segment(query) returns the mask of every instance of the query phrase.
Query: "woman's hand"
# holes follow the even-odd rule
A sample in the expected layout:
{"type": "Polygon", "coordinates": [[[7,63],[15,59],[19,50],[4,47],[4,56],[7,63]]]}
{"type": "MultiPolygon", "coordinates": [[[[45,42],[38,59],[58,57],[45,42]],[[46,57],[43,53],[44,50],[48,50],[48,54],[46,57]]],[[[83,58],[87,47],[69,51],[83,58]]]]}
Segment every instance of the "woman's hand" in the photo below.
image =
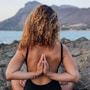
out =
{"type": "Polygon", "coordinates": [[[49,65],[46,59],[45,54],[42,54],[40,59],[37,65],[37,71],[36,71],[39,75],[44,74],[45,74],[45,75],[49,73],[50,71],[49,65]]]}
{"type": "Polygon", "coordinates": [[[67,85],[69,83],[67,82],[59,82],[61,86],[62,85],[67,85]]]}
{"type": "Polygon", "coordinates": [[[20,80],[20,84],[23,88],[25,86],[26,80],[20,80]]]}
{"type": "Polygon", "coordinates": [[[37,71],[36,72],[38,76],[42,74],[43,72],[43,57],[44,59],[43,55],[44,54],[42,54],[40,59],[37,65],[37,71]]]}
{"type": "Polygon", "coordinates": [[[43,73],[46,75],[51,72],[50,71],[49,65],[46,59],[45,55],[43,55],[43,73]]]}

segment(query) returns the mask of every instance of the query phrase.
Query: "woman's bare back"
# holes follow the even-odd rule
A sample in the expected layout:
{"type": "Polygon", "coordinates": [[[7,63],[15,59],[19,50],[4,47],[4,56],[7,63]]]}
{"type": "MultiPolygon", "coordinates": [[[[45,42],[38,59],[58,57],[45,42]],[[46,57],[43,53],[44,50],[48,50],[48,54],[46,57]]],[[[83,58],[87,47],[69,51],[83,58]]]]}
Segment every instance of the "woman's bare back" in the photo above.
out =
{"type": "MultiPolygon", "coordinates": [[[[28,54],[27,63],[28,71],[31,72],[35,72],[37,68],[37,64],[39,61],[42,54],[44,53],[48,63],[49,63],[50,71],[53,72],[57,72],[58,67],[60,63],[60,57],[61,59],[60,52],[61,54],[60,49],[60,44],[56,44],[56,46],[55,44],[53,49],[46,48],[40,47],[42,46],[38,46],[34,47],[31,51],[29,48],[28,52],[29,50],[28,54]]],[[[49,83],[51,80],[44,75],[42,75],[37,78],[32,80],[33,83],[38,84],[40,85],[49,83]]]]}

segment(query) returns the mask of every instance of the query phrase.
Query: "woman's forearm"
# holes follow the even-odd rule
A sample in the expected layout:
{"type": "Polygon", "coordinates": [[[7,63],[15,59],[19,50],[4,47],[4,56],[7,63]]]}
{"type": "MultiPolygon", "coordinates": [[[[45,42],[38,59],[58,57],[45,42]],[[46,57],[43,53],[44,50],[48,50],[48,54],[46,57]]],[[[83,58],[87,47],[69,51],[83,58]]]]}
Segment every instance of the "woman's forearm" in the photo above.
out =
{"type": "Polygon", "coordinates": [[[48,76],[50,79],[58,81],[61,81],[66,82],[64,81],[71,82],[78,82],[79,78],[79,75],[73,76],[75,75],[71,75],[65,72],[63,73],[53,73],[51,72],[45,75],[48,76]]]}
{"type": "Polygon", "coordinates": [[[19,71],[15,71],[17,72],[10,73],[6,73],[6,78],[9,80],[13,80],[11,79],[16,80],[21,80],[26,79],[24,80],[29,79],[33,79],[39,76],[39,74],[35,72],[27,72],[19,71]]]}

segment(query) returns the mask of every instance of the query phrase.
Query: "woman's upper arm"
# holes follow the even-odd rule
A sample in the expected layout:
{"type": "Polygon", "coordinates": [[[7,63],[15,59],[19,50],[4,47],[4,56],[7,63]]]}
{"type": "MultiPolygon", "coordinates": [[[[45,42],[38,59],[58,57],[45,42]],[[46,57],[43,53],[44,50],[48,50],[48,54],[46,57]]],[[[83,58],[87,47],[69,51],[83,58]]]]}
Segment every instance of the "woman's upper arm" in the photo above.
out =
{"type": "Polygon", "coordinates": [[[67,72],[72,75],[75,75],[79,73],[75,62],[72,57],[67,47],[63,45],[63,51],[64,49],[63,56],[63,64],[65,68],[66,72],[67,72]]]}
{"type": "Polygon", "coordinates": [[[24,61],[24,56],[21,50],[17,50],[15,54],[11,60],[10,61],[8,65],[6,73],[7,72],[11,73],[19,70],[20,70],[21,67],[24,61]]]}

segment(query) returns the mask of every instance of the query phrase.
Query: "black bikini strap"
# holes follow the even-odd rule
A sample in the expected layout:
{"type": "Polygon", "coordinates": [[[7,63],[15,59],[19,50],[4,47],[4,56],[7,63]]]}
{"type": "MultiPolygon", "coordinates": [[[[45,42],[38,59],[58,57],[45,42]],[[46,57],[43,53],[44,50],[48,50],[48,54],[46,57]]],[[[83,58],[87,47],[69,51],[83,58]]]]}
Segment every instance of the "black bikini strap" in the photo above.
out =
{"type": "Polygon", "coordinates": [[[61,42],[61,62],[63,62],[63,46],[61,42]]]}
{"type": "MultiPolygon", "coordinates": [[[[25,59],[26,65],[27,66],[27,62],[28,56],[28,47],[26,50],[26,55],[25,59]]],[[[28,67],[27,67],[27,71],[28,71],[28,67]]]]}
{"type": "Polygon", "coordinates": [[[60,62],[58,66],[57,71],[57,73],[60,66],[63,61],[63,46],[61,42],[60,44],[61,46],[60,53],[61,51],[60,55],[61,57],[60,62]]]}

